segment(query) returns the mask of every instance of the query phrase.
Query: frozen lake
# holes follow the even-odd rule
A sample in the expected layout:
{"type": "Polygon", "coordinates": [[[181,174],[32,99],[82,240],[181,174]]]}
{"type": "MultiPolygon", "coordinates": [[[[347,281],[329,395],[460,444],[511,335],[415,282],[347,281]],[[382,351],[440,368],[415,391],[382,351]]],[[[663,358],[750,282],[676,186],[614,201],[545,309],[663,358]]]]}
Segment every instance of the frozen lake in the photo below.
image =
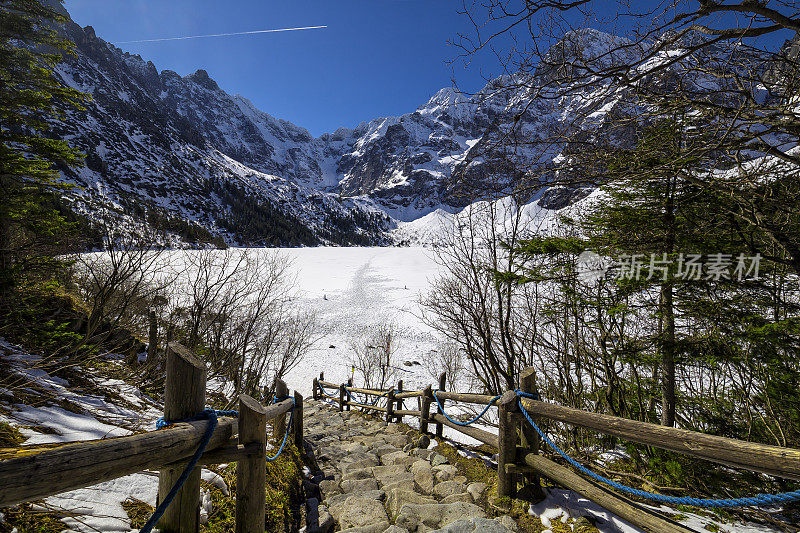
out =
{"type": "MultiPolygon", "coordinates": [[[[299,305],[315,311],[322,336],[303,362],[286,377],[289,387],[310,395],[312,379],[324,370],[326,380],[338,383],[346,381],[351,375],[352,343],[368,335],[368,328],[384,322],[394,322],[397,326],[399,335],[395,358],[398,379],[403,379],[406,389],[432,382],[423,365],[405,366],[404,362],[422,361],[437,344],[436,335],[420,321],[421,310],[417,302],[420,295],[426,292],[439,270],[430,249],[419,247],[320,247],[308,248],[279,249],[278,253],[291,258],[297,279],[299,305]]],[[[354,384],[360,384],[357,376],[354,384]]]]}

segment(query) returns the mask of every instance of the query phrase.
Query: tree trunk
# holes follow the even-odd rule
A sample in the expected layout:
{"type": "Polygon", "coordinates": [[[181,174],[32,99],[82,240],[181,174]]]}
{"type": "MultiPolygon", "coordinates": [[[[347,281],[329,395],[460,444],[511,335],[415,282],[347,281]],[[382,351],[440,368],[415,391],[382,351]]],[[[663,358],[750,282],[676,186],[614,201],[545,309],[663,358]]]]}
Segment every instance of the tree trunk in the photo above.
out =
{"type": "Polygon", "coordinates": [[[663,329],[661,373],[662,373],[662,405],[661,424],[665,426],[674,426],[675,420],[676,401],[675,354],[675,327],[673,305],[672,283],[665,283],[662,287],[661,292],[663,329]]]}

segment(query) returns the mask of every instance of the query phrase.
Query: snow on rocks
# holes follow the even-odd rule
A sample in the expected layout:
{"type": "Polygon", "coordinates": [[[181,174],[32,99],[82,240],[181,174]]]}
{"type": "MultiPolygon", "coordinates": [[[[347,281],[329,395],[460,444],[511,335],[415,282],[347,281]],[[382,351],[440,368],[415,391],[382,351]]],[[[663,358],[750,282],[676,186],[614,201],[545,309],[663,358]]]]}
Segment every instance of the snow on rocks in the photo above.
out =
{"type": "Polygon", "coordinates": [[[307,533],[330,531],[336,524],[341,531],[389,533],[405,533],[437,530],[452,533],[483,531],[502,533],[513,531],[508,521],[488,520],[482,507],[474,503],[484,495],[478,486],[469,491],[466,478],[455,475],[455,469],[442,456],[414,446],[417,436],[414,430],[403,433],[403,427],[364,417],[354,411],[339,412],[321,403],[307,401],[304,407],[305,432],[309,450],[313,455],[319,468],[312,480],[320,498],[312,497],[307,504],[307,533]],[[436,483],[435,473],[448,471],[449,479],[436,483]]]}

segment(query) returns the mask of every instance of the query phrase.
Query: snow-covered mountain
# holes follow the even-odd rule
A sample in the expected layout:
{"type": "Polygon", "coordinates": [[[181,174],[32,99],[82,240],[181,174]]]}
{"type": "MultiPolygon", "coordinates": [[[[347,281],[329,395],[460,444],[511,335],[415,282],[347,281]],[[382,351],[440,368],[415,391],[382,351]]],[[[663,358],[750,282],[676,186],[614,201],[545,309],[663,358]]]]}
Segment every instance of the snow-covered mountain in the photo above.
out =
{"type": "MultiPolygon", "coordinates": [[[[159,72],[151,62],[127,53],[95,36],[94,29],[70,23],[65,31],[77,44],[77,55],[60,66],[58,73],[66,84],[93,95],[83,111],[71,111],[54,126],[54,134],[68,139],[87,155],[86,166],[78,171],[64,170],[65,178],[81,186],[66,195],[76,211],[131,227],[149,225],[187,242],[223,240],[229,243],[280,245],[343,244],[385,244],[397,222],[409,222],[434,212],[454,212],[480,199],[481,191],[510,194],[526,177],[524,167],[566,156],[569,146],[551,144],[552,133],[577,128],[600,135],[618,103],[618,95],[601,87],[588,88],[563,102],[531,94],[537,78],[544,80],[553,74],[544,69],[523,80],[498,77],[472,96],[445,87],[412,113],[364,122],[354,129],[342,128],[315,138],[305,129],[257,109],[246,97],[225,93],[204,69],[183,77],[170,70],[159,72]],[[503,165],[509,156],[499,139],[513,129],[513,134],[525,140],[514,153],[514,166],[503,165]]],[[[558,209],[587,194],[589,187],[531,190],[523,203],[535,198],[543,209],[558,209]]],[[[586,29],[581,53],[601,54],[616,38],[586,29]]],[[[554,47],[554,57],[577,53],[554,47]]]]}

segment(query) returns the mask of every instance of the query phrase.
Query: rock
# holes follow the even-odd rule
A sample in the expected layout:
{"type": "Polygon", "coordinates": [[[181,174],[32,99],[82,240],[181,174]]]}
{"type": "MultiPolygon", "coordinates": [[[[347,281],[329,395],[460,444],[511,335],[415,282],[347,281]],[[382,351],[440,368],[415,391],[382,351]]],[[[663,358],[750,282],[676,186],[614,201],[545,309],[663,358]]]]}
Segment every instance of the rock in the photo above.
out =
{"type": "Polygon", "coordinates": [[[378,524],[387,523],[376,531],[382,532],[389,525],[386,510],[381,502],[373,498],[358,496],[351,496],[335,504],[331,504],[330,511],[333,516],[343,530],[350,528],[363,528],[367,526],[371,528],[378,524]]]}
{"type": "Polygon", "coordinates": [[[439,454],[435,454],[430,460],[432,466],[435,467],[441,465],[447,464],[448,460],[443,456],[439,454]]]}
{"type": "Polygon", "coordinates": [[[373,478],[365,478],[363,479],[344,479],[341,483],[342,492],[346,493],[357,492],[361,493],[372,490],[378,490],[378,482],[373,478]]]}
{"type": "MultiPolygon", "coordinates": [[[[518,528],[517,522],[511,516],[507,515],[503,515],[499,517],[497,517],[493,520],[501,524],[509,530],[516,532],[518,528]]],[[[577,533],[577,529],[573,530],[577,533]]]]}
{"type": "Polygon", "coordinates": [[[412,462],[416,460],[416,458],[412,458],[406,453],[402,451],[395,451],[381,456],[381,463],[384,465],[400,464],[407,459],[413,459],[412,462]]]}
{"type": "Polygon", "coordinates": [[[466,476],[461,475],[457,475],[452,478],[453,482],[454,481],[466,484],[468,480],[467,480],[466,476]]]}
{"type": "Polygon", "coordinates": [[[356,494],[342,494],[333,496],[325,501],[331,510],[335,507],[339,506],[346,502],[347,500],[355,498],[364,499],[370,499],[381,502],[384,501],[386,496],[385,491],[381,490],[371,490],[356,494]]]}
{"type": "Polygon", "coordinates": [[[451,495],[455,494],[466,493],[466,488],[463,483],[455,481],[445,481],[438,484],[434,486],[434,494],[440,498],[444,498],[451,495]]]}
{"type": "Polygon", "coordinates": [[[382,484],[389,483],[396,480],[409,478],[413,480],[413,475],[409,474],[405,465],[390,465],[386,466],[380,466],[372,468],[372,475],[382,484]]]}
{"type": "Polygon", "coordinates": [[[399,489],[414,492],[416,491],[416,487],[413,479],[403,479],[391,482],[390,482],[383,485],[383,490],[387,492],[387,493],[392,490],[399,489]]]}
{"type": "Polygon", "coordinates": [[[482,509],[473,504],[461,502],[446,504],[406,504],[402,506],[395,524],[415,532],[421,524],[429,528],[437,528],[445,526],[461,519],[478,518],[484,518],[485,514],[482,509]]]}
{"type": "Polygon", "coordinates": [[[397,453],[403,453],[401,449],[395,446],[384,443],[372,450],[378,457],[382,459],[386,455],[397,453]]]}
{"type": "Polygon", "coordinates": [[[445,482],[451,480],[454,476],[451,470],[447,469],[448,470],[438,470],[434,469],[434,476],[437,482],[445,482]]]}
{"type": "Polygon", "coordinates": [[[481,500],[484,496],[488,488],[487,484],[480,482],[476,482],[468,485],[466,489],[468,493],[473,497],[473,501],[477,502],[481,500]]]}
{"type": "Polygon", "coordinates": [[[342,492],[340,487],[338,483],[334,480],[323,480],[319,483],[319,487],[323,497],[323,499],[336,494],[340,494],[342,492]]]}
{"type": "Polygon", "coordinates": [[[318,515],[319,527],[318,531],[322,533],[326,533],[331,530],[332,530],[335,522],[333,517],[328,510],[327,506],[321,505],[318,508],[318,515]]]}
{"type": "Polygon", "coordinates": [[[430,437],[426,435],[420,435],[416,442],[416,446],[422,449],[427,449],[430,444],[430,437]]]}
{"type": "Polygon", "coordinates": [[[436,500],[422,495],[415,492],[398,488],[395,488],[387,493],[386,508],[391,518],[398,515],[402,506],[408,503],[417,504],[434,504],[438,503],[436,500]]]}
{"type": "Polygon", "coordinates": [[[389,522],[383,522],[367,526],[350,528],[341,530],[339,533],[382,533],[386,528],[390,527],[389,522]]]}
{"type": "MultiPolygon", "coordinates": [[[[414,481],[421,491],[425,494],[432,494],[434,489],[434,477],[432,472],[429,467],[428,469],[419,469],[413,473],[414,477],[414,481]]],[[[427,462],[425,462],[426,466],[427,462]]]]}
{"type": "Polygon", "coordinates": [[[366,468],[357,469],[344,473],[342,477],[344,479],[362,479],[369,478],[373,477],[373,468],[372,467],[366,468]]]}
{"type": "Polygon", "coordinates": [[[404,457],[395,457],[391,464],[404,466],[407,469],[414,463],[418,460],[416,457],[411,457],[406,454],[404,457]]]}
{"type": "Polygon", "coordinates": [[[396,435],[387,436],[386,441],[387,443],[396,447],[400,449],[405,446],[408,442],[408,438],[404,435],[400,434],[394,434],[396,435]]]}
{"type": "Polygon", "coordinates": [[[426,470],[431,472],[432,468],[429,462],[421,459],[417,459],[414,463],[411,464],[410,469],[409,467],[410,472],[415,473],[419,471],[426,470]]]}
{"type": "Polygon", "coordinates": [[[472,503],[473,501],[472,497],[468,493],[464,492],[462,493],[452,494],[445,497],[440,500],[441,502],[445,504],[457,502],[461,502],[472,503]]]}
{"type": "Polygon", "coordinates": [[[382,487],[387,487],[391,486],[393,487],[399,484],[406,484],[413,489],[414,485],[414,475],[408,472],[404,472],[399,474],[392,474],[382,477],[378,478],[379,485],[382,487]]]}
{"type": "Polygon", "coordinates": [[[409,531],[405,529],[395,525],[392,525],[382,533],[410,533],[409,531]]]}
{"type": "Polygon", "coordinates": [[[451,523],[440,529],[435,530],[429,533],[507,533],[515,531],[507,527],[503,524],[497,521],[484,518],[476,517],[477,518],[463,519],[451,523]]]}

